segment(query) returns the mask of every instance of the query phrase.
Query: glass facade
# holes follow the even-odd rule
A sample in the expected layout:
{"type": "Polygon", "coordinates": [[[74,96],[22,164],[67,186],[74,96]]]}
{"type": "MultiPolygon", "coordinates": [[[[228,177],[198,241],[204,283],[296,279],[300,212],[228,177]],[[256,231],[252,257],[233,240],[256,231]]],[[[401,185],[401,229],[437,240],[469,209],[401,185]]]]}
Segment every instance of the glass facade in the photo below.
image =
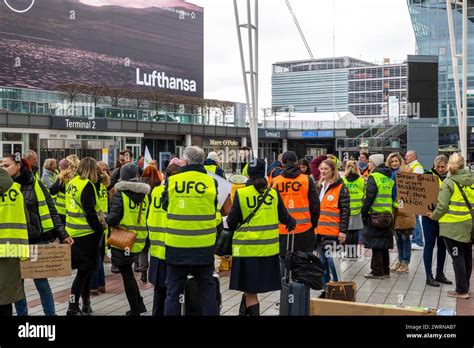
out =
{"type": "MultiPolygon", "coordinates": [[[[417,54],[424,55],[435,55],[439,56],[439,109],[440,125],[456,126],[457,122],[453,73],[451,54],[446,1],[444,0],[407,0],[409,10],[415,34],[417,46],[417,54]]],[[[466,0],[468,3],[468,49],[467,56],[468,70],[467,74],[468,82],[468,89],[474,89],[474,0],[466,0]]],[[[453,18],[457,44],[457,53],[462,53],[462,16],[461,5],[454,5],[453,18]]],[[[474,99],[468,99],[468,125],[474,125],[474,99]]],[[[461,82],[461,73],[458,80],[461,82]]]]}
{"type": "Polygon", "coordinates": [[[370,63],[349,57],[341,57],[304,61],[298,61],[278,63],[273,65],[272,86],[272,107],[283,109],[293,107],[293,112],[306,112],[310,113],[319,112],[341,112],[348,111],[348,82],[349,68],[354,67],[370,66],[370,63]]]}

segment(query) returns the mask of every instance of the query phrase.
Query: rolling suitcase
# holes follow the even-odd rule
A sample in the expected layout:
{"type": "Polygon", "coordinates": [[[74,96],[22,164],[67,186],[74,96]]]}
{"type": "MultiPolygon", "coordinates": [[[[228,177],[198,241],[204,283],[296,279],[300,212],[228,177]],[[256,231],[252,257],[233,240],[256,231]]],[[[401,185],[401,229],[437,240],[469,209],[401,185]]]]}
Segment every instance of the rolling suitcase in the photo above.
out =
{"type": "MultiPolygon", "coordinates": [[[[282,289],[280,295],[280,316],[309,316],[310,300],[310,288],[304,284],[293,280],[291,269],[289,272],[285,266],[284,278],[282,280],[282,289]]],[[[294,248],[294,238],[295,233],[288,233],[287,246],[287,251],[289,251],[290,243],[290,234],[292,234],[291,252],[294,248]]]]}
{"type": "MultiPolygon", "coordinates": [[[[185,286],[184,293],[184,303],[182,303],[182,309],[181,311],[183,316],[202,316],[202,309],[200,304],[198,287],[197,282],[194,276],[188,275],[185,286]]],[[[217,304],[218,312],[219,314],[221,309],[222,303],[222,299],[220,291],[220,282],[218,274],[214,273],[213,275],[216,285],[216,298],[217,304]]]]}

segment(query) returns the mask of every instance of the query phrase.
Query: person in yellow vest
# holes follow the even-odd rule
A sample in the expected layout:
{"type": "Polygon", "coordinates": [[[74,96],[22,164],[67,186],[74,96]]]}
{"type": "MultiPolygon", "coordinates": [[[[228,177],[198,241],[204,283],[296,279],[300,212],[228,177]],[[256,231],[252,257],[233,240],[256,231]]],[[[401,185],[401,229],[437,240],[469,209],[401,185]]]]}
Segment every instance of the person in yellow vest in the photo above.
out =
{"type": "MultiPolygon", "coordinates": [[[[423,229],[420,220],[419,216],[416,216],[416,225],[413,233],[412,240],[412,250],[423,250],[424,245],[423,238],[423,229]]],[[[424,174],[424,169],[420,162],[417,159],[417,153],[413,150],[409,150],[406,154],[405,159],[407,164],[411,169],[412,173],[419,174],[424,174]]]]}
{"type": "Polygon", "coordinates": [[[198,284],[203,316],[218,316],[216,289],[216,283],[213,278],[214,264],[214,253],[217,228],[216,213],[218,205],[217,194],[217,184],[214,178],[208,175],[203,165],[205,158],[204,150],[195,146],[190,146],[185,149],[182,160],[184,166],[180,168],[180,173],[171,177],[166,180],[166,189],[163,195],[163,201],[162,208],[167,211],[166,250],[167,275],[166,279],[167,295],[165,302],[164,315],[169,316],[180,316],[181,308],[180,298],[184,291],[186,281],[189,272],[195,277],[198,284]]]}
{"type": "Polygon", "coordinates": [[[28,239],[27,218],[26,218],[24,201],[19,183],[15,183],[5,170],[1,167],[0,172],[0,215],[2,218],[0,224],[0,317],[9,316],[13,316],[12,304],[22,299],[24,295],[21,274],[20,261],[28,258],[30,253],[28,239]]]}
{"type": "Polygon", "coordinates": [[[204,166],[206,170],[223,178],[226,179],[226,176],[224,172],[221,168],[218,163],[218,154],[215,152],[210,152],[207,157],[206,161],[204,162],[204,166]]]}
{"type": "Polygon", "coordinates": [[[444,238],[447,250],[452,259],[455,276],[455,280],[456,286],[455,290],[448,291],[448,296],[463,299],[469,298],[470,282],[472,270],[472,222],[470,210],[474,205],[474,179],[469,170],[465,168],[465,159],[459,154],[455,153],[449,158],[448,167],[449,176],[443,181],[439,194],[436,208],[429,217],[435,221],[439,221],[440,227],[440,236],[444,238]]]}
{"type": "MultiPolygon", "coordinates": [[[[287,151],[282,156],[282,162],[284,166],[282,173],[273,179],[273,183],[272,187],[278,191],[283,202],[289,213],[298,222],[295,229],[294,250],[306,252],[313,252],[315,244],[314,229],[317,227],[320,213],[320,203],[317,194],[315,185],[308,175],[302,174],[298,165],[298,159],[295,152],[291,151],[287,151]]],[[[280,256],[283,260],[286,254],[287,244],[287,236],[288,232],[284,224],[279,224],[280,251],[280,256]]],[[[284,271],[284,266],[281,270],[284,271]]]]}
{"type": "MultiPolygon", "coordinates": [[[[320,179],[317,187],[317,192],[320,202],[320,216],[318,226],[315,230],[317,241],[316,240],[317,248],[321,261],[325,266],[325,271],[323,277],[323,283],[326,284],[331,280],[331,274],[333,281],[338,281],[337,271],[334,263],[333,256],[335,255],[337,243],[343,243],[345,242],[350,220],[350,196],[348,190],[340,176],[335,162],[331,159],[326,159],[319,165],[320,179]]],[[[324,297],[324,292],[319,296],[324,297]]]]}
{"type": "Polygon", "coordinates": [[[150,186],[140,181],[141,172],[136,164],[131,163],[123,165],[120,169],[120,178],[115,186],[116,191],[112,198],[109,215],[107,220],[113,236],[113,227],[122,226],[136,234],[136,239],[131,250],[121,250],[111,247],[112,262],[118,267],[122,277],[128,302],[130,306],[130,310],[126,312],[126,316],[137,316],[147,311],[134,276],[132,265],[134,262],[138,262],[138,258],[145,246],[148,235],[147,226],[147,216],[149,208],[149,200],[150,186]]]}
{"type": "Polygon", "coordinates": [[[60,172],[55,183],[50,187],[50,191],[51,195],[56,196],[55,204],[59,215],[64,225],[66,222],[66,187],[69,182],[76,176],[76,172],[80,162],[79,160],[75,161],[77,157],[68,156],[66,159],[62,159],[59,163],[60,172]]]}
{"type": "Polygon", "coordinates": [[[350,210],[351,210],[348,230],[345,243],[345,252],[344,256],[350,259],[358,259],[357,246],[361,239],[360,237],[363,226],[361,211],[365,190],[365,179],[360,174],[359,168],[357,166],[357,162],[353,161],[348,161],[346,164],[343,180],[349,192],[350,198],[350,210]]]}
{"type": "Polygon", "coordinates": [[[258,316],[260,312],[258,294],[280,290],[282,277],[280,269],[279,250],[280,252],[279,222],[289,230],[293,230],[296,226],[296,221],[288,212],[278,191],[267,187],[268,183],[265,178],[265,162],[259,158],[250,162],[248,174],[250,178],[246,187],[238,190],[235,195],[233,205],[227,220],[228,228],[235,231],[256,208],[259,202],[263,202],[252,218],[234,233],[232,245],[232,265],[229,289],[243,292],[240,315],[258,316]]]}
{"type": "Polygon", "coordinates": [[[92,313],[90,298],[90,289],[92,272],[97,271],[98,265],[100,244],[104,233],[104,222],[100,220],[99,213],[100,210],[99,205],[98,192],[95,186],[98,182],[97,163],[95,159],[88,157],[81,159],[76,175],[67,185],[66,192],[66,229],[69,234],[74,237],[75,241],[72,251],[72,268],[77,270],[76,276],[71,287],[71,295],[69,301],[69,306],[66,315],[73,316],[88,315],[92,313]],[[82,298],[82,309],[79,308],[80,302],[82,298]]]}
{"type": "MultiPolygon", "coordinates": [[[[166,278],[165,244],[166,230],[166,217],[167,213],[162,207],[162,196],[165,190],[164,182],[163,184],[154,188],[151,194],[150,204],[150,208],[147,221],[150,243],[150,257],[149,280],[154,286],[154,291],[152,316],[163,316],[166,296],[166,286],[165,282],[166,278]]],[[[178,174],[180,167],[176,164],[170,164],[167,168],[165,173],[167,179],[172,176],[178,174]]]]}
{"type": "Polygon", "coordinates": [[[366,249],[372,249],[371,272],[363,275],[370,279],[381,279],[390,277],[390,268],[389,249],[393,249],[393,214],[394,202],[393,197],[394,183],[391,170],[385,164],[383,154],[374,154],[369,157],[369,169],[371,172],[367,180],[366,193],[362,210],[362,218],[365,226],[364,235],[364,244],[366,249]],[[391,222],[389,226],[384,228],[372,226],[371,215],[381,213],[392,214],[391,222]]]}
{"type": "MultiPolygon", "coordinates": [[[[71,245],[73,241],[66,232],[49,193],[41,181],[36,180],[31,170],[31,165],[27,160],[16,155],[8,155],[3,158],[2,165],[15,182],[21,185],[21,189],[25,202],[26,212],[28,216],[27,220],[29,244],[46,244],[53,241],[57,238],[61,241],[71,245]]],[[[49,284],[48,279],[34,279],[34,283],[39,293],[45,316],[52,316],[56,315],[53,295],[49,284]]],[[[28,315],[28,310],[26,297],[15,303],[17,315],[22,316],[28,315]]]]}
{"type": "MultiPolygon", "coordinates": [[[[94,184],[97,191],[98,204],[100,209],[99,213],[99,217],[103,222],[108,212],[109,201],[107,188],[110,184],[110,180],[108,166],[106,163],[99,161],[97,164],[97,169],[98,181],[94,184]]],[[[91,276],[91,295],[98,295],[106,292],[105,285],[104,261],[108,234],[108,228],[105,228],[103,237],[101,242],[99,254],[99,267],[97,272],[93,272],[91,276]]]]}
{"type": "MultiPolygon", "coordinates": [[[[446,246],[443,238],[439,236],[440,229],[439,222],[433,220],[426,216],[422,216],[422,223],[425,240],[426,243],[423,252],[423,258],[426,275],[426,284],[435,287],[440,287],[440,284],[444,284],[451,285],[453,282],[446,278],[444,273],[444,269],[446,258],[446,246]],[[436,260],[437,264],[436,269],[436,275],[434,278],[432,273],[433,255],[435,244],[437,248],[437,255],[436,260]]],[[[435,158],[433,168],[428,170],[426,174],[434,175],[438,180],[440,188],[448,173],[448,158],[444,155],[440,155],[435,158]]]]}

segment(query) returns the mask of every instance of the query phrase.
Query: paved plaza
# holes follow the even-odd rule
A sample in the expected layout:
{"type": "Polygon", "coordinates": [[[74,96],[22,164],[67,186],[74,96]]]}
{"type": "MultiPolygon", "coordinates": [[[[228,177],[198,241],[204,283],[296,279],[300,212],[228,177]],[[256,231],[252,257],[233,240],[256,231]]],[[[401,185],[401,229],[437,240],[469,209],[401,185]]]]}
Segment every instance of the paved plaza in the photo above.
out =
{"type": "MultiPolygon", "coordinates": [[[[357,261],[348,261],[337,258],[336,263],[340,280],[354,280],[357,284],[357,301],[375,304],[387,304],[400,305],[399,301],[403,299],[402,305],[407,306],[452,309],[456,310],[458,315],[469,315],[474,314],[474,300],[457,300],[446,296],[447,290],[453,289],[455,285],[443,285],[437,288],[425,285],[425,275],[422,257],[422,251],[413,251],[410,272],[406,274],[391,273],[391,277],[380,280],[366,279],[363,274],[370,271],[370,250],[366,250],[364,256],[357,261]]],[[[92,296],[93,315],[106,315],[123,316],[129,308],[125,295],[120,274],[114,274],[110,272],[110,264],[106,262],[106,293],[96,296],[92,296]]],[[[223,300],[221,314],[228,316],[237,316],[242,293],[229,289],[229,272],[221,272],[221,291],[223,300]]],[[[51,279],[50,283],[53,291],[58,315],[65,315],[67,309],[70,290],[75,271],[71,277],[51,279]]],[[[43,315],[40,299],[32,281],[26,280],[25,285],[28,301],[30,315],[43,315]]],[[[261,310],[262,315],[279,315],[275,305],[279,299],[279,291],[259,295],[261,310]]],[[[151,315],[153,296],[153,285],[139,281],[139,273],[135,273],[148,311],[145,315],[151,315]]],[[[448,256],[445,273],[448,279],[454,281],[454,275],[451,260],[448,256]]],[[[390,254],[391,265],[395,264],[397,256],[396,251],[392,250],[390,254]]],[[[319,296],[320,292],[311,290],[311,296],[315,297],[319,296]]]]}

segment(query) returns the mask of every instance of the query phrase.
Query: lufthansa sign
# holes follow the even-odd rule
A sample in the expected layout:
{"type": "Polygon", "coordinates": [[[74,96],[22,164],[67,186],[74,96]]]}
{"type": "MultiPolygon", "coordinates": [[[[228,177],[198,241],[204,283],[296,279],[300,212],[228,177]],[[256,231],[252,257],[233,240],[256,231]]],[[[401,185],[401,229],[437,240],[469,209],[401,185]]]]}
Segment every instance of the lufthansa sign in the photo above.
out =
{"type": "Polygon", "coordinates": [[[55,129],[73,130],[96,131],[102,131],[107,129],[107,121],[104,119],[95,119],[91,120],[86,118],[68,117],[52,117],[52,128],[55,129]]]}

